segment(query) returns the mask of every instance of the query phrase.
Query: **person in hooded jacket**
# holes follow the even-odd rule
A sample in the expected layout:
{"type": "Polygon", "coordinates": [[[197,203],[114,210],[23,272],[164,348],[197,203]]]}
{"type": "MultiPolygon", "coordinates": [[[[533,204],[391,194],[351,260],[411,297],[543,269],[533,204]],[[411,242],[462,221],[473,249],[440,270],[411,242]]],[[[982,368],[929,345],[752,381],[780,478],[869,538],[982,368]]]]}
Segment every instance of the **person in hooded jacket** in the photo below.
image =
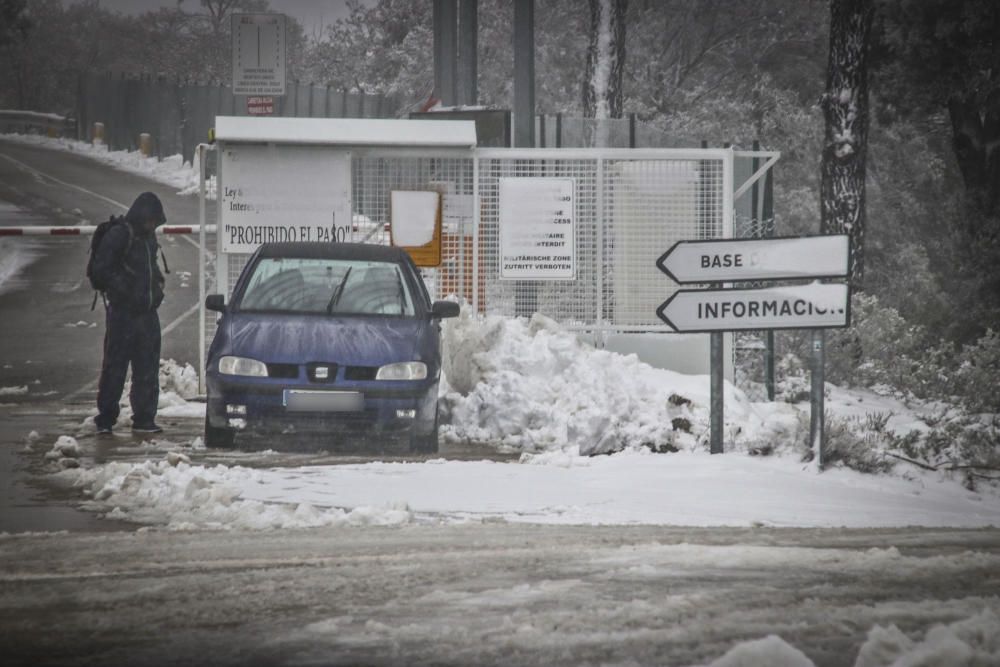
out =
{"type": "Polygon", "coordinates": [[[132,384],[129,397],[132,410],[132,431],[138,433],[155,433],[163,431],[155,422],[158,402],[161,331],[157,310],[164,297],[164,278],[157,263],[158,243],[154,229],[166,222],[162,203],[154,193],[144,192],[137,197],[125,217],[125,223],[112,226],[101,241],[93,257],[93,272],[106,286],[106,328],[97,399],[98,415],[94,418],[98,434],[110,434],[119,417],[119,406],[129,365],[132,369],[132,384]]]}

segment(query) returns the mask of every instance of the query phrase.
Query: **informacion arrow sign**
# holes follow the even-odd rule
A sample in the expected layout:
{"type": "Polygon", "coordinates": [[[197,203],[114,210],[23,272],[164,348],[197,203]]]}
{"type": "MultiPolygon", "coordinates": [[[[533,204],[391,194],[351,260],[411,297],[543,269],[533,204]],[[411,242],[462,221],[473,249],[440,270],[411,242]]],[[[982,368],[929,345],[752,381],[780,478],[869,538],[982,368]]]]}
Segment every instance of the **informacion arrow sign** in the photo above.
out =
{"type": "Polygon", "coordinates": [[[656,261],[657,267],[678,284],[807,278],[837,278],[849,275],[849,237],[845,234],[807,237],[783,237],[763,239],[682,241],[675,244],[656,261]]]}
{"type": "Polygon", "coordinates": [[[677,332],[708,332],[742,330],[832,328],[848,326],[850,321],[849,288],[847,284],[830,284],[812,283],[806,285],[773,287],[757,289],[679,290],[657,309],[657,315],[677,332]]]}

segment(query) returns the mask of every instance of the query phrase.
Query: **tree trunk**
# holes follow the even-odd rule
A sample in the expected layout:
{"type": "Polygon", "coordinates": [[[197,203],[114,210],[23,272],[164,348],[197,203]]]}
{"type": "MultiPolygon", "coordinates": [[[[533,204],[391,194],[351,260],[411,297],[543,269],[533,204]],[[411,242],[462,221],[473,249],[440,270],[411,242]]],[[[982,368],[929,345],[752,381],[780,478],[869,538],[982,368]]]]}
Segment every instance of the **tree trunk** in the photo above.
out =
{"type": "Polygon", "coordinates": [[[623,108],[622,78],[625,59],[625,16],[628,0],[590,0],[591,27],[583,94],[584,117],[596,119],[596,131],[593,136],[593,146],[608,146],[608,126],[601,121],[612,118],[622,118],[623,108]]]}
{"type": "Polygon", "coordinates": [[[953,131],[952,138],[954,152],[961,172],[973,215],[968,216],[969,233],[975,237],[984,217],[1000,214],[1000,139],[1000,91],[993,91],[982,106],[973,95],[965,98],[953,97],[948,101],[948,109],[953,131]]]}
{"type": "Polygon", "coordinates": [[[821,234],[848,234],[851,240],[852,252],[851,285],[854,290],[862,290],[864,263],[865,218],[865,176],[868,118],[867,49],[874,11],[871,0],[831,0],[831,16],[827,87],[823,100],[826,129],[821,171],[821,234]]]}

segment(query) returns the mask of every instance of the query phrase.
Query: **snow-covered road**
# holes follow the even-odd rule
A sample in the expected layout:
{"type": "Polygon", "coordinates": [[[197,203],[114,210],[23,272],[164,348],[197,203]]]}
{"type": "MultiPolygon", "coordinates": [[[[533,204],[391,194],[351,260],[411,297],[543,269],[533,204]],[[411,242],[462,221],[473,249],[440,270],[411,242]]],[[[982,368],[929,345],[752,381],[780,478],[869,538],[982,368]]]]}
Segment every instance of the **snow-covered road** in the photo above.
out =
{"type": "Polygon", "coordinates": [[[1000,535],[995,531],[912,530],[728,529],[539,526],[501,522],[263,532],[57,534],[0,538],[0,650],[7,664],[55,664],[404,665],[652,665],[885,666],[903,663],[942,667],[1000,665],[1000,535]],[[892,662],[905,655],[923,662],[892,662]]]}

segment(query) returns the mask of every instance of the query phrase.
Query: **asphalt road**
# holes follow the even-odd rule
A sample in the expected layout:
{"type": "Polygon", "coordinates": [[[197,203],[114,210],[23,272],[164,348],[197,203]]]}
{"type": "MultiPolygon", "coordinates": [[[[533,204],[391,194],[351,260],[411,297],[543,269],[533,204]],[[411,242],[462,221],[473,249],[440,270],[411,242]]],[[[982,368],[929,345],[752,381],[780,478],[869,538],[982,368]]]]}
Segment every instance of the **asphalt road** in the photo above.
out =
{"type": "MultiPolygon", "coordinates": [[[[99,518],[73,509],[79,497],[46,484],[41,449],[23,451],[31,430],[45,440],[76,431],[91,409],[103,330],[84,279],[86,243],[82,240],[31,241],[44,256],[28,268],[23,288],[0,295],[0,387],[27,386],[27,394],[0,397],[0,651],[4,665],[409,665],[680,665],[710,662],[739,642],[777,634],[822,667],[850,666],[873,625],[894,626],[918,640],[936,623],[949,623],[987,611],[1000,616],[1000,530],[698,529],[662,527],[552,527],[489,522],[460,525],[416,524],[393,528],[353,527],[255,532],[166,532],[99,518]],[[82,321],[99,326],[67,326],[82,321]]],[[[151,188],[163,198],[171,222],[194,221],[197,201],[73,155],[0,142],[0,224],[96,221],[118,211],[108,199],[127,205],[138,192],[151,188]],[[51,179],[93,191],[91,196],[51,179]]],[[[197,284],[182,287],[175,278],[168,286],[162,321],[175,324],[164,340],[164,358],[197,363],[196,318],[183,316],[197,301],[197,284]]],[[[126,442],[98,447],[84,437],[84,465],[143,456],[126,442]]],[[[195,274],[195,246],[179,239],[165,241],[172,269],[195,274]]],[[[199,452],[194,463],[264,465],[253,453],[199,452]]],[[[201,431],[197,419],[164,419],[170,439],[188,443],[201,431]]],[[[359,460],[289,454],[279,465],[359,460]]],[[[482,457],[482,452],[458,448],[441,452],[448,457],[482,457]]]]}

